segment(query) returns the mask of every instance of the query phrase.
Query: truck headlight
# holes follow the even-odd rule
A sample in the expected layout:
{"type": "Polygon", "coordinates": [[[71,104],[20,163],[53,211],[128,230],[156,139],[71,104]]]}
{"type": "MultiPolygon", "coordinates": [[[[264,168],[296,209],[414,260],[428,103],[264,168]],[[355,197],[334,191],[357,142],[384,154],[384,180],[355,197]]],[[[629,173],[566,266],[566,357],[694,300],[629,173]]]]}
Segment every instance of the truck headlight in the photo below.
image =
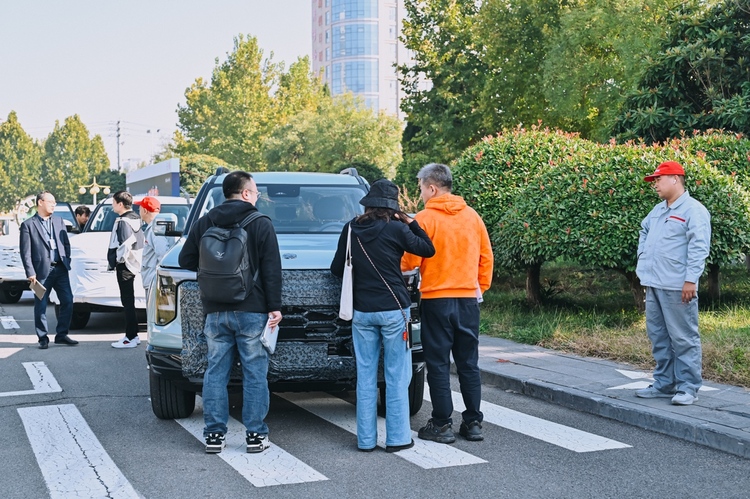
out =
{"type": "Polygon", "coordinates": [[[176,315],[176,291],[177,287],[172,276],[157,274],[157,278],[155,303],[156,307],[155,316],[155,322],[159,325],[164,325],[169,323],[175,319],[176,315]]]}

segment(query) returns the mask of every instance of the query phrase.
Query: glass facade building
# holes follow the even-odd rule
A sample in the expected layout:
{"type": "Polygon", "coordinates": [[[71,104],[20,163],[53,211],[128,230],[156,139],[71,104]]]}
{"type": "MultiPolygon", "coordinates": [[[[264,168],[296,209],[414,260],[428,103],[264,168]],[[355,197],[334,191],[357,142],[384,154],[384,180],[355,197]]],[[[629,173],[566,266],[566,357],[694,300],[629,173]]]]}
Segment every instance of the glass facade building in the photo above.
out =
{"type": "Polygon", "coordinates": [[[395,65],[405,63],[406,49],[398,39],[404,10],[402,0],[312,0],[313,24],[313,69],[328,85],[333,95],[351,92],[362,98],[366,105],[376,111],[383,111],[401,117],[400,105],[400,89],[395,65]]]}

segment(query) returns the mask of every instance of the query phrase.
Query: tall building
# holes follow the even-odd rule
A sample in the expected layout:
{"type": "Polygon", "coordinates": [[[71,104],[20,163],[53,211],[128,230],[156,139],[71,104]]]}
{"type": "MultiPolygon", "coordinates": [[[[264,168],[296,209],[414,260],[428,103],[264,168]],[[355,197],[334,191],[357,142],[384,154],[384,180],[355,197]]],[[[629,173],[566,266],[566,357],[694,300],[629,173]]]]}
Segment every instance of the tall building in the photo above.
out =
{"type": "Polygon", "coordinates": [[[401,94],[395,65],[408,62],[407,48],[398,40],[404,14],[404,0],[312,0],[313,71],[327,83],[333,95],[351,92],[361,97],[367,106],[376,111],[381,110],[393,115],[403,118],[399,107],[401,94]]]}

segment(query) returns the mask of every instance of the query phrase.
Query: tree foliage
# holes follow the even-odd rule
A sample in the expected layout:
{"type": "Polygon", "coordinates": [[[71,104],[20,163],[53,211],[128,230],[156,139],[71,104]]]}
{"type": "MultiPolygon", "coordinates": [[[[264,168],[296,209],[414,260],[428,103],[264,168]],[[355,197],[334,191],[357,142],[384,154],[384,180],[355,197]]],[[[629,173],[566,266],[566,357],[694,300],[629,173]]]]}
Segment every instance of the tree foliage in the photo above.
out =
{"type": "Polygon", "coordinates": [[[643,59],[658,46],[658,40],[665,30],[665,16],[678,0],[581,0],[571,2],[560,13],[558,27],[546,37],[544,59],[539,72],[548,111],[538,115],[547,123],[578,133],[583,137],[604,142],[608,140],[612,126],[625,98],[624,94],[635,88],[639,78],[643,59]]]}
{"type": "Polygon", "coordinates": [[[647,60],[647,68],[636,89],[628,97],[613,129],[620,140],[642,138],[648,142],[658,142],[694,130],[723,129],[750,134],[750,14],[750,0],[724,0],[713,5],[697,0],[685,3],[673,13],[668,31],[662,40],[660,50],[647,60]]]}
{"type": "Polygon", "coordinates": [[[750,172],[747,159],[740,159],[734,154],[750,147],[747,140],[713,134],[648,146],[644,144],[597,144],[569,134],[536,129],[527,131],[518,129],[487,138],[467,151],[454,169],[454,190],[464,196],[487,222],[498,267],[530,269],[557,258],[585,265],[591,265],[618,270],[628,278],[638,305],[642,290],[634,273],[640,222],[659,200],[643,178],[664,160],[678,160],[686,167],[688,191],[711,212],[713,233],[708,264],[717,268],[735,262],[750,250],[750,196],[738,180],[750,172]],[[732,145],[731,151],[710,157],[701,148],[709,141],[716,145],[722,142],[732,145]]]}
{"type": "Polygon", "coordinates": [[[58,199],[69,202],[81,202],[84,198],[79,192],[79,186],[90,184],[94,176],[100,176],[109,171],[109,160],[101,136],[97,135],[90,139],[88,130],[77,114],[65,119],[63,126],[56,122],[54,129],[44,142],[45,155],[42,170],[42,186],[54,194],[58,199]]]}
{"type": "Polygon", "coordinates": [[[303,111],[290,118],[288,123],[278,127],[264,145],[266,163],[271,170],[289,171],[337,172],[353,163],[372,164],[391,178],[395,173],[395,166],[401,162],[401,125],[398,119],[383,113],[375,114],[349,93],[332,98],[328,97],[321,100],[316,109],[303,111]]]}
{"type": "Polygon", "coordinates": [[[27,195],[35,193],[41,190],[42,164],[42,157],[43,153],[41,145],[32,139],[22,128],[14,111],[10,113],[6,121],[0,123],[0,211],[10,211],[16,206],[17,202],[27,195]]]}
{"type": "Polygon", "coordinates": [[[186,190],[191,196],[195,196],[207,178],[215,173],[218,167],[225,167],[231,170],[235,170],[236,168],[222,160],[208,155],[198,154],[185,154],[180,157],[180,187],[186,190]]]}
{"type": "Polygon", "coordinates": [[[210,83],[198,78],[186,91],[186,104],[178,106],[179,133],[175,134],[174,150],[178,155],[194,153],[211,155],[250,171],[264,170],[263,144],[277,126],[282,125],[294,114],[315,108],[324,91],[316,78],[311,78],[309,58],[303,58],[292,64],[288,73],[284,73],[283,65],[272,62],[273,54],[265,60],[255,37],[239,35],[234,41],[234,49],[221,64],[217,59],[210,83]]]}
{"type": "Polygon", "coordinates": [[[439,162],[449,162],[466,147],[483,136],[482,117],[479,111],[477,89],[482,87],[482,80],[487,71],[479,56],[481,48],[476,42],[472,30],[476,20],[477,4],[474,0],[406,0],[405,5],[407,15],[403,23],[402,38],[406,46],[414,55],[413,63],[398,66],[404,93],[402,108],[407,115],[411,136],[404,146],[407,153],[419,152],[427,154],[439,162]]]}

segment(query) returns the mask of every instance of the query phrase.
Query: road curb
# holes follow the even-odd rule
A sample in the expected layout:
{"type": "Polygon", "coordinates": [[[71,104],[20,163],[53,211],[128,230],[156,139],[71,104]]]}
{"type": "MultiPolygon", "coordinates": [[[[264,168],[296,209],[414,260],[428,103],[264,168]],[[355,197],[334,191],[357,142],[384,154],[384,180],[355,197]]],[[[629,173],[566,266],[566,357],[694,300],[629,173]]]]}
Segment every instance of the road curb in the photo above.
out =
{"type": "MultiPolygon", "coordinates": [[[[532,378],[524,378],[482,370],[482,381],[504,389],[580,411],[610,419],[732,454],[750,460],[750,439],[748,432],[686,415],[680,415],[610,397],[550,383],[532,378]]],[[[455,372],[455,364],[451,370],[455,372]]]]}

